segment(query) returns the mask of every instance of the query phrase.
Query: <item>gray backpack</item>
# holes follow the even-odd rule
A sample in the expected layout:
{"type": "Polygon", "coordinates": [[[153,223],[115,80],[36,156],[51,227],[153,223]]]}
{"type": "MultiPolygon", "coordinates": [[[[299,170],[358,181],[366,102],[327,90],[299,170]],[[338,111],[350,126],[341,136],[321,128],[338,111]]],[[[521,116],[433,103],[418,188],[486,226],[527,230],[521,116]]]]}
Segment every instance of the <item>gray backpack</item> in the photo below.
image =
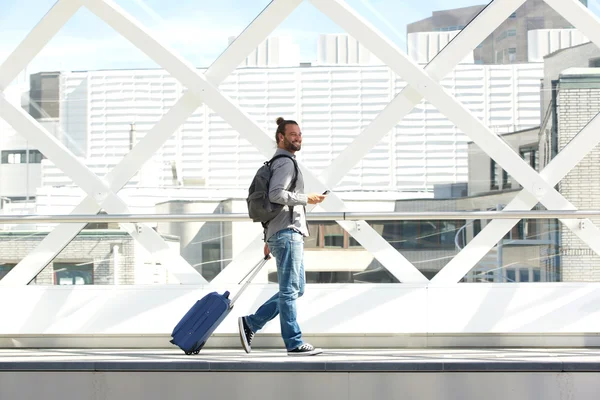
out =
{"type": "MultiPolygon", "coordinates": [[[[272,203],[269,199],[269,185],[271,177],[271,165],[273,161],[279,158],[284,157],[291,159],[294,164],[295,172],[290,186],[289,191],[293,191],[296,185],[298,174],[298,167],[295,159],[287,155],[280,154],[265,162],[258,170],[249,188],[249,194],[247,198],[248,212],[251,219],[255,222],[261,222],[263,227],[280,213],[284,206],[280,204],[272,203]]],[[[293,207],[290,207],[290,215],[293,223],[293,207]]]]}

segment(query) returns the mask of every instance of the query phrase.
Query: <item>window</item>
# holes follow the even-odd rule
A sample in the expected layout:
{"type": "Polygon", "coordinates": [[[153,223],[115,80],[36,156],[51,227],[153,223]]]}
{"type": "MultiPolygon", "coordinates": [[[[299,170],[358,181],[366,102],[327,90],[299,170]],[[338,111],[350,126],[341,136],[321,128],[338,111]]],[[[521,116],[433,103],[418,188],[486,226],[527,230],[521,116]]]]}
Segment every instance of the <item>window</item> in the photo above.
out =
{"type": "Polygon", "coordinates": [[[519,281],[522,282],[529,282],[529,269],[520,269],[519,272],[519,281]]]}
{"type": "Polygon", "coordinates": [[[527,18],[527,31],[539,29],[544,29],[545,27],[545,21],[544,17],[529,17],[531,18],[527,18]]]}
{"type": "MultiPolygon", "coordinates": [[[[370,222],[371,227],[383,237],[394,249],[429,249],[454,248],[456,235],[459,229],[465,225],[466,221],[458,220],[428,221],[374,221],[370,222]]],[[[310,235],[305,241],[305,248],[344,249],[361,248],[360,244],[355,240],[335,222],[309,223],[310,235]]]]}
{"type": "Polygon", "coordinates": [[[0,280],[9,273],[16,264],[0,264],[0,280]]]}
{"type": "MultiPolygon", "coordinates": [[[[6,150],[1,152],[1,164],[22,164],[27,163],[27,150],[6,150]]],[[[37,150],[29,150],[29,163],[40,163],[45,158],[42,153],[37,150]]]]}
{"type": "Polygon", "coordinates": [[[538,169],[538,165],[537,150],[534,148],[529,147],[527,148],[521,148],[520,151],[520,155],[531,167],[537,171],[538,169]]]}
{"type": "Polygon", "coordinates": [[[473,281],[476,282],[494,282],[494,273],[493,271],[483,270],[476,270],[473,276],[473,281]]]}
{"type": "Polygon", "coordinates": [[[524,227],[523,231],[524,239],[531,239],[533,240],[540,239],[541,230],[541,226],[538,226],[538,220],[532,219],[525,219],[524,222],[524,227]]]}
{"type": "Polygon", "coordinates": [[[515,11],[514,13],[512,13],[509,17],[509,18],[513,19],[517,17],[517,15],[515,11]]]}
{"type": "Polygon", "coordinates": [[[94,285],[93,263],[79,263],[75,264],[69,263],[53,263],[54,275],[54,285],[94,285]]]}
{"type": "Polygon", "coordinates": [[[400,232],[401,235],[398,242],[397,238],[395,238],[397,247],[393,246],[400,249],[414,249],[418,248],[419,238],[419,229],[420,221],[398,221],[401,227],[400,232]]]}
{"type": "Polygon", "coordinates": [[[511,63],[515,62],[517,57],[517,55],[516,48],[509,48],[508,51],[508,61],[511,63]]]}
{"type": "Polygon", "coordinates": [[[40,151],[36,150],[30,150],[29,153],[29,163],[41,163],[44,158],[45,160],[45,157],[40,151]]]}
{"type": "Polygon", "coordinates": [[[220,242],[206,242],[202,243],[202,275],[206,280],[210,281],[220,273],[221,269],[221,246],[220,242]]]}
{"type": "Polygon", "coordinates": [[[504,237],[505,240],[534,240],[539,239],[540,231],[541,227],[536,219],[523,219],[517,223],[504,237]]]}
{"type": "Polygon", "coordinates": [[[509,189],[512,187],[511,182],[510,182],[508,173],[504,170],[502,170],[502,188],[505,189],[509,189]]]}
{"type": "Polygon", "coordinates": [[[473,237],[477,236],[481,231],[481,220],[474,220],[473,223],[473,237]]]}
{"type": "MultiPolygon", "coordinates": [[[[353,238],[338,224],[332,221],[322,222],[312,222],[308,224],[310,235],[305,241],[305,248],[322,248],[337,249],[360,248],[360,244],[353,238]]],[[[378,230],[381,234],[381,229],[378,230]]]]}
{"type": "Polygon", "coordinates": [[[517,282],[517,276],[518,278],[518,282],[541,282],[541,272],[540,268],[531,268],[524,267],[516,269],[511,268],[506,270],[506,282],[517,282]]]}
{"type": "Polygon", "coordinates": [[[589,67],[592,68],[596,68],[600,67],[600,58],[593,58],[589,60],[589,67]]]}
{"type": "Polygon", "coordinates": [[[498,190],[499,188],[499,181],[497,173],[498,173],[498,169],[495,160],[491,159],[490,162],[490,190],[498,190]]]}
{"type": "Polygon", "coordinates": [[[328,222],[321,225],[320,232],[323,234],[319,237],[322,239],[323,247],[328,248],[347,248],[347,245],[345,245],[345,238],[347,234],[341,226],[335,222],[328,222]]]}
{"type": "Polygon", "coordinates": [[[454,248],[456,235],[459,229],[466,225],[464,220],[458,221],[445,220],[441,221],[389,221],[384,223],[382,237],[396,249],[429,249],[454,248]]]}
{"type": "Polygon", "coordinates": [[[503,52],[501,51],[497,51],[496,54],[496,63],[503,63],[503,52]]]}
{"type": "Polygon", "coordinates": [[[449,31],[462,30],[466,26],[460,25],[457,26],[450,26],[435,28],[431,31],[438,32],[445,32],[449,31]]]}
{"type": "Polygon", "coordinates": [[[515,269],[507,269],[506,272],[506,278],[507,282],[516,282],[516,273],[515,269]]]}
{"type": "Polygon", "coordinates": [[[19,151],[15,150],[11,150],[9,151],[2,151],[2,164],[18,164],[25,163],[26,154],[26,150],[19,151]]]}
{"type": "Polygon", "coordinates": [[[516,35],[516,29],[510,29],[508,30],[503,32],[499,35],[496,38],[496,42],[501,41],[507,38],[508,37],[515,37],[516,35]]]}

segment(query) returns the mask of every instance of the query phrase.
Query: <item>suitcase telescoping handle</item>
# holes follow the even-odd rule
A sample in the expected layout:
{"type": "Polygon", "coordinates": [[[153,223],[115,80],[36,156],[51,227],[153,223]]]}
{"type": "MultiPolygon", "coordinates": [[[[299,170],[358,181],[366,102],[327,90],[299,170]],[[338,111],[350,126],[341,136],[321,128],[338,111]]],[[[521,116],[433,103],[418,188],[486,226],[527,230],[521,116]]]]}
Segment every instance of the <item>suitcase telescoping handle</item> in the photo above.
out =
{"type": "Polygon", "coordinates": [[[234,304],[247,287],[270,258],[270,254],[265,256],[253,267],[243,279],[239,282],[240,284],[249,276],[243,285],[233,298],[231,299],[230,304],[230,308],[232,308],[234,304]]]}

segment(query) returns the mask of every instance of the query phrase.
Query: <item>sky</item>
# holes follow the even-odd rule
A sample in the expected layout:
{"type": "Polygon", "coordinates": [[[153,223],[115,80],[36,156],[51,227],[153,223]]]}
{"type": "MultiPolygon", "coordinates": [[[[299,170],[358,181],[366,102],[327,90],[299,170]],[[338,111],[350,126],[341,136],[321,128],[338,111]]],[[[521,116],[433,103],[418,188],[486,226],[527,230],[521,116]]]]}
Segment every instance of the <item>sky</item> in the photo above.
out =
{"type": "MultiPolygon", "coordinates": [[[[208,67],[228,46],[228,37],[238,35],[268,4],[270,0],[112,0],[140,22],[163,43],[197,67],[208,67]]],[[[41,71],[66,71],[123,68],[160,68],[153,61],[88,10],[82,7],[27,67],[26,73],[35,73],[41,71]]],[[[379,29],[402,49],[406,48],[406,25],[429,16],[436,10],[486,4],[486,0],[345,0],[348,4],[379,29]]],[[[27,34],[54,5],[57,0],[0,0],[0,64],[14,50],[27,34]]],[[[319,33],[343,33],[344,31],[316,9],[308,1],[304,1],[271,35],[290,35],[299,47],[301,61],[312,61],[316,59],[317,41],[319,33]]],[[[589,0],[591,10],[598,11],[599,0],[589,0]]]]}

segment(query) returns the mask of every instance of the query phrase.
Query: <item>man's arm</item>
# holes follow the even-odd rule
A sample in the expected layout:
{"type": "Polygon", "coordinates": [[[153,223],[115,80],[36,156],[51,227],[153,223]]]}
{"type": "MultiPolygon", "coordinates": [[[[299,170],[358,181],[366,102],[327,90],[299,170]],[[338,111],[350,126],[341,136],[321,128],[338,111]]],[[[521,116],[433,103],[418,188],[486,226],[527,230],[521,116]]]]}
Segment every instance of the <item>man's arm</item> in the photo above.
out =
{"type": "Polygon", "coordinates": [[[294,193],[287,190],[290,186],[295,173],[294,161],[282,158],[275,161],[272,166],[272,173],[270,182],[269,199],[272,203],[274,203],[291,206],[302,205],[308,205],[308,197],[306,194],[298,193],[294,193]]]}

